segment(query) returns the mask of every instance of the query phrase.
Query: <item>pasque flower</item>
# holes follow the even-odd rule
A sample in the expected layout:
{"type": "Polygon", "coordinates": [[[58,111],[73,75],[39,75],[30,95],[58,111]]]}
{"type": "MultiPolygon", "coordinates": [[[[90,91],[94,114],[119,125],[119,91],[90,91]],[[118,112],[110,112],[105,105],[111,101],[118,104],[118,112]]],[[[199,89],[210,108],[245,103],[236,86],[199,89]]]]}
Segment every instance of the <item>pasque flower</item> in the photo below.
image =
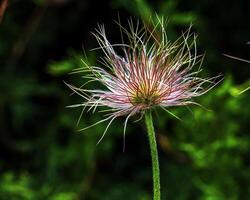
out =
{"type": "Polygon", "coordinates": [[[150,110],[155,107],[160,107],[172,114],[167,108],[174,106],[182,106],[192,104],[198,104],[193,101],[194,97],[201,96],[215,86],[213,81],[217,77],[211,78],[201,78],[198,76],[201,71],[201,62],[203,57],[197,55],[196,46],[196,35],[189,32],[191,28],[184,32],[180,38],[172,43],[168,39],[164,26],[165,24],[164,20],[159,19],[157,23],[152,26],[143,26],[139,29],[139,22],[135,25],[129,21],[130,30],[127,30],[119,24],[122,34],[122,42],[118,44],[111,44],[107,38],[104,26],[100,25],[94,34],[99,44],[99,49],[103,50],[104,55],[101,62],[105,67],[91,66],[87,65],[81,71],[87,73],[84,78],[89,79],[86,84],[95,81],[99,82],[103,85],[105,89],[85,89],[84,86],[79,88],[69,85],[69,87],[84,98],[84,103],[78,104],[72,106],[82,106],[94,112],[99,107],[108,107],[107,112],[104,119],[88,127],[84,128],[85,129],[105,121],[110,120],[103,134],[98,143],[102,140],[108,128],[114,119],[120,116],[126,116],[124,128],[124,134],[125,136],[127,122],[130,117],[138,113],[145,115],[151,151],[153,171],[154,189],[154,200],[160,200],[160,182],[159,173],[158,156],[152,118],[150,110]],[[195,71],[194,66],[197,66],[195,71]]]}
{"type": "Polygon", "coordinates": [[[213,78],[201,78],[197,76],[201,70],[200,66],[196,71],[193,67],[201,64],[202,56],[197,56],[196,49],[196,35],[190,33],[190,28],[176,41],[172,43],[168,41],[163,20],[159,20],[150,30],[147,26],[140,29],[138,23],[135,28],[131,22],[129,31],[120,26],[130,43],[124,43],[122,38],[122,44],[111,44],[107,38],[104,26],[99,26],[94,35],[104,53],[102,60],[102,64],[107,68],[86,65],[86,68],[80,71],[89,73],[84,77],[90,80],[86,83],[97,81],[104,85],[106,89],[91,89],[79,88],[69,85],[69,87],[84,98],[85,102],[81,104],[73,105],[87,107],[91,110],[95,111],[97,107],[109,107],[109,113],[105,119],[97,123],[110,120],[110,124],[116,117],[126,115],[125,128],[129,117],[138,113],[143,113],[147,110],[152,108],[158,106],[166,110],[170,107],[175,106],[181,106],[191,104],[197,104],[192,99],[205,93],[213,87],[214,87],[213,78]],[[115,49],[117,47],[122,50],[122,54],[118,54],[115,49]]]}

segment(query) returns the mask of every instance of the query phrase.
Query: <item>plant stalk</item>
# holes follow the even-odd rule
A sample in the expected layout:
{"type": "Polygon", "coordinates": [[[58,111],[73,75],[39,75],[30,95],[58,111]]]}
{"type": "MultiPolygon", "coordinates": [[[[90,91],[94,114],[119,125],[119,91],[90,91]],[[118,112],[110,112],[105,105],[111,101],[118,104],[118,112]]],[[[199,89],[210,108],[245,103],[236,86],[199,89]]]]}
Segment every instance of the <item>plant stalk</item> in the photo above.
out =
{"type": "Polygon", "coordinates": [[[145,114],[145,122],[146,124],[149,141],[151,154],[152,164],[153,182],[153,186],[154,200],[160,200],[161,196],[160,189],[160,174],[158,157],[158,153],[156,140],[154,128],[153,124],[152,115],[150,110],[147,110],[145,114]]]}

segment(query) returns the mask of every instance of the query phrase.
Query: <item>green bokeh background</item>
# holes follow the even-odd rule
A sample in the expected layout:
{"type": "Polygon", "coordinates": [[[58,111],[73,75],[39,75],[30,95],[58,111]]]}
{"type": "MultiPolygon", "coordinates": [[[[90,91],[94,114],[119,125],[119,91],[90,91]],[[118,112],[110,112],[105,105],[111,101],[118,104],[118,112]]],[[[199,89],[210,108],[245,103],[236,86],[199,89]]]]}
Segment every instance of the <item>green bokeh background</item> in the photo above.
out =
{"type": "Polygon", "coordinates": [[[128,18],[141,19],[150,24],[149,17],[157,15],[169,18],[167,29],[170,39],[174,40],[192,23],[194,32],[198,33],[198,51],[206,55],[203,63],[204,75],[214,76],[223,73],[224,79],[216,88],[196,100],[210,111],[195,106],[170,109],[183,120],[179,121],[163,111],[156,110],[154,117],[159,149],[162,191],[162,200],[246,200],[250,199],[250,133],[249,129],[250,109],[250,91],[238,94],[250,85],[250,64],[224,57],[223,53],[250,59],[249,49],[250,45],[245,44],[250,40],[249,8],[246,1],[208,0],[199,1],[163,0],[150,1],[142,0],[112,0],[108,1],[88,0],[10,0],[0,25],[0,195],[0,200],[152,200],[151,164],[149,149],[143,121],[134,123],[135,118],[129,121],[126,137],[126,151],[122,153],[122,135],[124,118],[117,119],[112,125],[102,142],[96,147],[96,143],[101,136],[107,124],[102,124],[83,132],[76,132],[79,129],[102,119],[102,113],[84,113],[77,128],[76,123],[81,113],[81,109],[67,109],[67,105],[78,103],[84,100],[75,95],[70,96],[71,91],[65,85],[63,81],[79,86],[85,82],[81,74],[69,74],[72,70],[83,66],[81,59],[91,64],[100,64],[97,60],[103,55],[101,51],[89,51],[98,45],[90,32],[95,30],[97,23],[105,23],[108,37],[114,42],[119,40],[119,29],[113,20],[117,20],[118,12],[122,22],[126,27],[128,18]],[[84,55],[85,48],[88,61],[84,55]]]}

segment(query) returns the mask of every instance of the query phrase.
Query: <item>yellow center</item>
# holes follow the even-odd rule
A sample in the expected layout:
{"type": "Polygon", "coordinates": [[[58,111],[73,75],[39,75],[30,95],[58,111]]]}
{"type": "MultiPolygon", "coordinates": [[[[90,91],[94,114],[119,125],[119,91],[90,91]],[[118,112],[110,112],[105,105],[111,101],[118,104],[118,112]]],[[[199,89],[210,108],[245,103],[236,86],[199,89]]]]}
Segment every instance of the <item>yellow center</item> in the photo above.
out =
{"type": "Polygon", "coordinates": [[[132,102],[132,103],[136,105],[141,104],[148,106],[152,106],[156,104],[157,102],[157,98],[158,100],[159,95],[155,94],[156,93],[148,94],[138,93],[133,97],[132,102]]]}

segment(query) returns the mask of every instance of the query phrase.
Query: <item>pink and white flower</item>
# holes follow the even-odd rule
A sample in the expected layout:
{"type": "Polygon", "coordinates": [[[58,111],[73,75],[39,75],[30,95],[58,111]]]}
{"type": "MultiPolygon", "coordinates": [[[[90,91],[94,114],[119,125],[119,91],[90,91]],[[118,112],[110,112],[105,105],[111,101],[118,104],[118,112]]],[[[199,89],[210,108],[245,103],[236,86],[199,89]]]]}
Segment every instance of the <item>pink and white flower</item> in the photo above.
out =
{"type": "Polygon", "coordinates": [[[168,111],[168,107],[196,104],[192,99],[202,95],[215,86],[214,80],[217,77],[204,79],[197,76],[201,71],[201,62],[203,57],[197,55],[196,48],[196,38],[195,34],[191,34],[189,29],[176,41],[172,43],[168,40],[164,26],[164,22],[160,19],[151,32],[147,26],[139,30],[139,23],[135,27],[130,22],[130,31],[126,30],[120,26],[129,42],[128,43],[112,44],[107,39],[104,26],[100,26],[94,35],[104,53],[102,60],[105,68],[86,65],[88,69],[80,70],[89,74],[84,77],[91,79],[87,82],[97,81],[104,85],[106,89],[89,89],[79,88],[69,85],[69,87],[84,98],[85,102],[74,106],[82,106],[91,110],[95,111],[97,107],[109,107],[106,118],[94,124],[95,125],[105,121],[110,120],[108,125],[103,135],[104,136],[109,126],[116,117],[121,116],[127,116],[125,121],[124,134],[127,122],[130,117],[138,113],[144,113],[145,110],[158,106],[168,111]],[[122,49],[122,55],[117,53],[116,48],[122,49]],[[192,69],[198,64],[198,70],[192,69]]]}

